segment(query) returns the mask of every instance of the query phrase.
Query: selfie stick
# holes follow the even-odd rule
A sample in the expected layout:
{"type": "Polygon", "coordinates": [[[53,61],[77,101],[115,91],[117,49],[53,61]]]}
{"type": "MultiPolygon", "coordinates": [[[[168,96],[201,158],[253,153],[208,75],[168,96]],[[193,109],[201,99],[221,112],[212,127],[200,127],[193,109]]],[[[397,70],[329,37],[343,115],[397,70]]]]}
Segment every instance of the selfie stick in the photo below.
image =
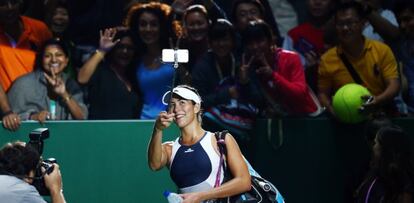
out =
{"type": "Polygon", "coordinates": [[[174,70],[172,82],[170,92],[170,96],[168,104],[168,111],[170,111],[170,108],[172,96],[175,82],[177,73],[177,70],[179,66],[178,60],[178,56],[177,52],[178,52],[176,48],[174,48],[174,65],[173,63],[174,70]]]}

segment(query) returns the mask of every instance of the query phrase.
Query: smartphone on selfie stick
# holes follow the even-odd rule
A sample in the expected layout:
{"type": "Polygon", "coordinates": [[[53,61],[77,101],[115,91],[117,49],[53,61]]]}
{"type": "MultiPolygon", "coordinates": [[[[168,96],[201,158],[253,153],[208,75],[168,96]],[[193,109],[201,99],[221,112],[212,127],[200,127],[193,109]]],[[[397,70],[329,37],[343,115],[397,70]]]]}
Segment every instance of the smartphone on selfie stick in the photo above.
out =
{"type": "Polygon", "coordinates": [[[170,103],[172,97],[172,93],[174,86],[176,78],[176,71],[179,65],[179,63],[188,63],[189,59],[189,53],[188,49],[163,49],[162,52],[162,61],[165,63],[173,63],[174,70],[172,82],[170,92],[170,97],[168,100],[168,107],[167,109],[169,112],[170,106],[171,101],[170,103]]]}

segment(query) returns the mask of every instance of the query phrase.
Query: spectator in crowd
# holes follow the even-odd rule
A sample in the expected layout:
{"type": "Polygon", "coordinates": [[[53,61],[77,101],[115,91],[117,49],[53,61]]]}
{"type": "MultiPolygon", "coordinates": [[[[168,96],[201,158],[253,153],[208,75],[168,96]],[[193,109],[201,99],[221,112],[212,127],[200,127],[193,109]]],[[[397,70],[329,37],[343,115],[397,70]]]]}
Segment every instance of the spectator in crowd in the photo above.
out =
{"type": "Polygon", "coordinates": [[[1,0],[0,3],[0,76],[0,83],[5,91],[7,92],[13,81],[18,77],[32,71],[35,59],[36,51],[42,47],[44,42],[52,37],[52,36],[46,25],[42,22],[31,18],[19,15],[19,7],[22,3],[21,0],[1,0]]]}
{"type": "Polygon", "coordinates": [[[288,36],[284,39],[283,46],[284,49],[293,51],[297,51],[301,57],[302,64],[304,65],[307,82],[309,83],[313,90],[317,90],[316,84],[317,80],[317,69],[320,57],[326,50],[324,40],[324,28],[326,24],[331,18],[332,14],[334,10],[335,2],[334,0],[306,0],[307,4],[308,12],[309,16],[307,21],[292,29],[288,32],[288,36]]]}
{"type": "Polygon", "coordinates": [[[280,44],[282,40],[279,33],[277,25],[273,16],[270,10],[265,10],[264,5],[258,0],[235,0],[233,2],[231,14],[231,20],[240,34],[248,25],[250,20],[251,21],[260,19],[265,21],[267,24],[271,25],[272,30],[275,36],[275,40],[277,40],[277,44],[280,44]]]}
{"type": "Polygon", "coordinates": [[[349,2],[340,5],[335,15],[335,24],[337,35],[339,40],[339,44],[329,50],[322,56],[318,72],[318,92],[321,103],[335,116],[331,102],[331,96],[342,86],[349,83],[360,83],[366,87],[375,98],[369,103],[364,105],[367,112],[375,111],[382,107],[390,106],[385,109],[392,114],[396,112],[395,107],[392,103],[393,99],[398,93],[400,88],[396,60],[390,48],[383,43],[365,38],[362,34],[362,30],[364,25],[363,10],[359,3],[353,2],[349,2]],[[345,64],[344,59],[348,61],[357,74],[361,78],[361,82],[354,76],[352,76],[345,64]]]}
{"type": "Polygon", "coordinates": [[[9,99],[13,112],[17,112],[22,120],[37,120],[40,122],[50,119],[54,120],[77,119],[87,119],[87,110],[86,106],[83,102],[83,94],[81,89],[75,80],[71,79],[63,72],[66,67],[69,60],[68,55],[68,51],[63,42],[56,39],[51,39],[45,43],[43,50],[39,54],[36,60],[36,70],[17,79],[13,84],[8,94],[9,99]]]}
{"type": "Polygon", "coordinates": [[[137,50],[132,38],[132,33],[126,30],[117,31],[114,27],[101,33],[99,49],[95,53],[81,68],[78,75],[78,80],[80,84],[87,84],[89,107],[89,119],[135,119],[139,118],[140,110],[140,102],[137,88],[137,84],[135,74],[137,50]]]}
{"type": "Polygon", "coordinates": [[[383,0],[355,0],[363,5],[364,12],[367,22],[364,27],[363,31],[363,35],[367,38],[384,42],[389,43],[387,44],[392,45],[392,42],[397,38],[399,34],[398,25],[396,18],[394,14],[391,10],[385,9],[382,7],[383,3],[382,4],[383,0]]]}
{"type": "Polygon", "coordinates": [[[197,62],[200,57],[206,53],[209,48],[208,39],[208,34],[210,22],[206,8],[204,6],[197,4],[198,5],[193,5],[187,8],[183,16],[183,25],[186,33],[185,44],[184,46],[189,49],[189,63],[188,65],[190,73],[193,65],[197,62]]]}
{"type": "Polygon", "coordinates": [[[401,32],[401,34],[397,42],[397,46],[396,53],[397,57],[401,63],[403,72],[406,77],[408,86],[407,91],[405,96],[405,100],[407,104],[409,112],[414,114],[414,3],[408,0],[398,2],[395,7],[395,11],[401,32]]]}
{"type": "Polygon", "coordinates": [[[137,4],[130,9],[127,18],[127,24],[134,35],[134,39],[139,47],[139,55],[137,68],[135,74],[137,78],[139,90],[142,97],[143,108],[140,115],[140,119],[155,119],[160,112],[165,110],[166,106],[162,101],[163,94],[171,87],[175,70],[171,64],[165,64],[161,62],[161,55],[162,49],[169,48],[170,46],[169,42],[172,36],[171,23],[169,17],[171,9],[168,5],[156,2],[152,2],[145,4],[137,4]]]}
{"type": "Polygon", "coordinates": [[[70,21],[69,11],[68,6],[66,2],[66,0],[55,0],[53,5],[50,5],[50,10],[47,11],[45,15],[45,20],[54,37],[57,38],[66,38],[67,33],[67,29],[69,25],[70,21]]]}
{"type": "MultiPolygon", "coordinates": [[[[383,8],[383,5],[385,5],[385,0],[355,0],[363,6],[365,17],[367,20],[364,27],[363,31],[363,35],[367,38],[380,41],[385,43],[391,47],[393,51],[396,51],[395,42],[398,38],[400,34],[397,21],[394,13],[390,10],[383,8]]],[[[408,114],[408,110],[407,106],[403,100],[401,90],[398,95],[394,98],[394,103],[399,115],[403,116],[408,114]]]]}
{"type": "MultiPolygon", "coordinates": [[[[32,184],[34,179],[40,177],[35,177],[35,171],[40,164],[41,159],[38,151],[34,148],[26,145],[25,143],[17,141],[18,142],[8,143],[0,150],[0,196],[2,202],[13,203],[23,203],[27,202],[36,203],[47,203],[32,184]]],[[[62,179],[60,170],[58,165],[54,162],[53,167],[53,171],[49,174],[45,173],[43,177],[46,188],[49,190],[52,203],[65,203],[65,199],[62,190],[62,179]]]]}
{"type": "Polygon", "coordinates": [[[221,131],[225,129],[229,130],[235,137],[243,150],[242,138],[246,138],[247,133],[251,128],[257,115],[257,108],[245,101],[240,95],[241,93],[238,87],[237,78],[239,72],[236,58],[233,53],[235,45],[236,35],[235,29],[230,22],[224,19],[218,19],[218,21],[213,23],[209,33],[209,42],[211,49],[197,63],[192,73],[193,86],[198,89],[200,95],[204,98],[202,107],[205,111],[203,121],[203,127],[211,131],[221,131]]]}
{"type": "Polygon", "coordinates": [[[65,71],[71,78],[75,78],[78,71],[79,67],[83,65],[80,54],[77,50],[75,44],[68,35],[68,27],[70,22],[69,9],[66,0],[54,0],[49,3],[47,12],[45,14],[45,20],[49,28],[53,34],[53,38],[58,38],[64,42],[69,50],[69,55],[71,60],[69,61],[68,66],[65,71]]]}
{"type": "Polygon", "coordinates": [[[169,102],[171,107],[168,112],[164,111],[160,113],[156,120],[150,140],[148,151],[148,165],[153,170],[159,170],[167,166],[170,171],[171,178],[177,186],[180,194],[183,198],[185,202],[205,202],[206,200],[217,199],[239,194],[250,189],[250,177],[246,163],[244,160],[237,143],[231,135],[227,134],[224,141],[226,146],[227,153],[226,158],[227,166],[232,175],[229,181],[224,182],[224,168],[219,166],[220,157],[218,153],[217,141],[213,133],[203,129],[201,125],[201,97],[194,88],[182,85],[175,87],[167,98],[171,98],[169,102]],[[173,142],[162,143],[163,135],[163,131],[170,126],[173,120],[180,130],[180,136],[173,142]]]}
{"type": "MultiPolygon", "coordinates": [[[[392,46],[394,41],[398,38],[399,34],[398,26],[396,18],[393,12],[390,10],[383,8],[383,5],[386,4],[386,1],[380,0],[342,0],[338,1],[343,4],[343,3],[356,2],[362,5],[362,16],[364,20],[362,33],[367,38],[387,43],[390,46],[392,46]]],[[[328,25],[333,28],[335,26],[334,23],[328,25]]],[[[337,39],[334,40],[337,41],[337,39]]]]}
{"type": "Polygon", "coordinates": [[[0,86],[0,107],[2,118],[2,123],[5,128],[14,131],[18,129],[21,123],[20,118],[17,114],[12,111],[9,104],[8,99],[3,89],[0,86]]]}
{"type": "Polygon", "coordinates": [[[356,203],[370,202],[403,203],[412,203],[414,200],[414,168],[412,156],[411,140],[407,134],[398,126],[385,126],[380,129],[376,135],[373,147],[372,148],[372,155],[370,169],[365,179],[356,192],[356,203]]]}
{"type": "Polygon", "coordinates": [[[319,114],[321,110],[316,99],[310,91],[306,83],[304,72],[299,55],[294,52],[288,51],[278,48],[273,42],[274,37],[270,28],[264,21],[259,20],[257,21],[251,21],[242,34],[243,43],[246,45],[246,51],[242,57],[242,62],[240,69],[239,81],[241,87],[240,91],[249,94],[251,101],[262,109],[262,112],[265,117],[271,117],[287,115],[295,116],[296,115],[315,115],[319,114]]]}

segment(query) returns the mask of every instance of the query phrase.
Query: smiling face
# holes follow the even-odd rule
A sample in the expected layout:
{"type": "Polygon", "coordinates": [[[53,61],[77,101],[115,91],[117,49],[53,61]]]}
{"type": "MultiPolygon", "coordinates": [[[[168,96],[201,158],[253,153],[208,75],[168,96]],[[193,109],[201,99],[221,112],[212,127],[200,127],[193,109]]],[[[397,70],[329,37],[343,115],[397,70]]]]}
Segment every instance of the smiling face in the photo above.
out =
{"type": "Polygon", "coordinates": [[[157,16],[153,14],[148,12],[145,12],[140,15],[138,22],[138,29],[139,35],[143,42],[147,45],[155,44],[159,42],[160,34],[160,24],[159,20],[157,16]]]}
{"type": "Polygon", "coordinates": [[[268,59],[268,57],[272,55],[271,45],[272,45],[271,41],[268,39],[263,37],[247,42],[246,46],[246,50],[248,55],[246,60],[250,60],[250,57],[254,57],[254,59],[252,62],[252,66],[254,66],[258,67],[264,65],[263,62],[268,59]]]}
{"type": "Polygon", "coordinates": [[[52,73],[52,69],[55,74],[59,74],[60,73],[64,70],[67,65],[69,60],[65,53],[60,46],[56,45],[48,45],[45,49],[42,59],[42,62],[44,71],[50,74],[52,73]]]}
{"type": "Polygon", "coordinates": [[[197,113],[201,112],[200,111],[200,105],[198,104],[194,104],[194,102],[190,100],[186,100],[181,98],[178,98],[174,96],[171,100],[171,106],[172,110],[175,114],[175,119],[174,117],[175,122],[179,128],[181,128],[185,127],[194,122],[198,122],[197,117],[197,113]]]}
{"type": "Polygon", "coordinates": [[[113,59],[114,63],[123,67],[128,66],[132,62],[135,55],[135,48],[132,39],[128,36],[124,36],[126,37],[122,37],[120,42],[116,45],[115,50],[114,48],[113,59]]]}
{"type": "Polygon", "coordinates": [[[211,40],[210,45],[213,52],[219,57],[224,57],[228,56],[231,52],[234,46],[234,43],[231,35],[229,33],[225,35],[225,37],[218,39],[211,40]]]}
{"type": "Polygon", "coordinates": [[[65,31],[69,24],[69,19],[68,10],[65,8],[61,7],[57,7],[54,11],[51,21],[50,29],[55,33],[60,33],[65,31]]]}
{"type": "Polygon", "coordinates": [[[207,39],[208,33],[208,29],[209,25],[208,20],[204,14],[200,12],[196,11],[190,13],[186,16],[185,23],[185,28],[186,26],[188,36],[191,41],[202,41],[206,39],[207,39]]]}
{"type": "Polygon", "coordinates": [[[358,39],[362,37],[363,23],[363,21],[357,13],[358,12],[354,9],[349,8],[351,9],[342,10],[337,12],[336,17],[336,30],[338,37],[339,41],[344,44],[349,43],[351,43],[358,39]]]}
{"type": "Polygon", "coordinates": [[[246,28],[250,21],[261,19],[262,19],[262,15],[259,8],[254,4],[250,3],[241,3],[237,6],[236,11],[236,25],[239,31],[240,30],[244,30],[244,28],[246,28]]]}

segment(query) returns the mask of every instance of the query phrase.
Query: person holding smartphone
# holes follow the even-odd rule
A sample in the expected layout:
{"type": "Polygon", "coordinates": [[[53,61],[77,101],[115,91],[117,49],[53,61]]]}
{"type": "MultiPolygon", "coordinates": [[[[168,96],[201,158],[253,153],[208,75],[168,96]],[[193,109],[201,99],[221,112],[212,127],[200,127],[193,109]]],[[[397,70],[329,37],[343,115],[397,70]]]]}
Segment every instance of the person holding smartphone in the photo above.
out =
{"type": "Polygon", "coordinates": [[[183,203],[196,203],[203,202],[207,200],[218,199],[238,194],[250,190],[251,184],[251,178],[245,161],[239,148],[237,143],[231,134],[226,135],[225,143],[227,150],[226,160],[228,168],[232,175],[231,179],[225,182],[223,180],[225,171],[219,166],[220,155],[215,134],[202,128],[201,113],[202,113],[201,104],[202,100],[196,89],[186,85],[179,85],[170,92],[164,95],[163,101],[169,103],[169,110],[160,112],[155,122],[154,128],[150,139],[148,151],[148,164],[151,169],[155,171],[168,167],[172,179],[177,186],[181,197],[184,199],[183,203]],[[170,126],[174,122],[180,130],[180,135],[175,141],[162,143],[163,131],[170,126]]]}

